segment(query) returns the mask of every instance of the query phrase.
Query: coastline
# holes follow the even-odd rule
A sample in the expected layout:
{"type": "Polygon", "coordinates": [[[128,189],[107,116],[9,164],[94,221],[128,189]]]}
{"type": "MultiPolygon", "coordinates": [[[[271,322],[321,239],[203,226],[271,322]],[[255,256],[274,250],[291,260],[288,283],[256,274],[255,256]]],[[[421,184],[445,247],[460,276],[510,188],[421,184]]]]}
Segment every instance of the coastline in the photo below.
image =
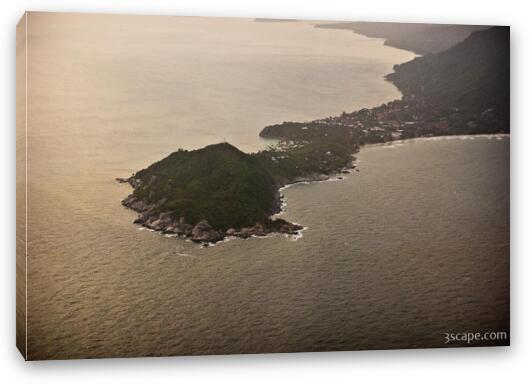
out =
{"type": "MultiPolygon", "coordinates": [[[[215,243],[231,236],[245,238],[256,236],[262,237],[274,232],[298,236],[303,227],[274,217],[285,210],[287,204],[281,191],[290,185],[326,181],[347,173],[354,169],[355,154],[367,144],[396,145],[414,138],[466,137],[471,135],[508,133],[510,129],[505,112],[502,95],[491,107],[474,99],[452,107],[452,97],[434,87],[437,92],[425,90],[423,82],[426,75],[418,79],[416,70],[425,66],[437,75],[441,70],[436,61],[417,58],[404,64],[394,66],[394,72],[383,77],[396,86],[402,97],[373,108],[363,108],[349,113],[303,122],[286,121],[280,124],[267,126],[259,133],[259,137],[278,140],[277,145],[247,155],[228,143],[213,144],[194,151],[179,150],[127,179],[116,179],[121,182],[129,182],[135,191],[122,201],[123,205],[136,211],[141,215],[134,222],[163,233],[180,235],[200,243],[215,243]]],[[[440,54],[442,64],[462,56],[462,46],[471,46],[470,51],[487,41],[499,41],[508,33],[504,30],[492,29],[482,34],[475,34],[453,48],[440,54]]]]}
{"type": "MultiPolygon", "coordinates": [[[[289,222],[279,217],[286,211],[287,203],[282,191],[293,185],[330,181],[340,181],[356,169],[354,154],[357,150],[352,155],[351,162],[338,171],[330,174],[318,174],[305,177],[299,177],[294,180],[276,185],[275,198],[269,218],[270,223],[280,222],[280,225],[270,225],[258,222],[252,227],[245,227],[237,229],[229,229],[225,231],[211,227],[204,219],[195,225],[188,224],[180,217],[179,224],[170,222],[165,225],[161,225],[161,221],[166,219],[162,213],[157,220],[150,220],[145,217],[150,208],[143,205],[135,205],[139,200],[131,200],[132,194],[122,200],[122,205],[140,214],[132,223],[139,225],[139,230],[147,230],[151,232],[157,232],[167,237],[176,237],[183,238],[187,241],[199,243],[203,246],[210,246],[233,239],[266,238],[278,234],[283,234],[295,241],[303,237],[302,232],[308,228],[299,223],[289,222]],[[180,224],[178,231],[171,228],[180,224]]],[[[134,189],[139,186],[138,180],[133,177],[127,178],[116,178],[117,183],[128,184],[134,189]]]]}
{"type": "Polygon", "coordinates": [[[389,47],[406,51],[411,52],[416,56],[423,56],[423,53],[417,51],[412,48],[399,43],[395,43],[390,37],[382,36],[376,36],[364,31],[360,31],[358,27],[354,27],[352,22],[344,21],[346,22],[336,22],[315,24],[313,27],[323,29],[333,29],[349,31],[355,34],[369,38],[378,40],[382,41],[382,45],[389,47]]]}
{"type": "MultiPolygon", "coordinates": [[[[478,138],[495,139],[497,140],[510,139],[510,133],[498,133],[496,134],[483,134],[449,135],[418,137],[394,140],[382,143],[370,143],[359,146],[359,149],[352,153],[352,159],[350,163],[338,171],[330,174],[313,175],[308,177],[300,177],[293,181],[277,185],[276,198],[270,218],[272,220],[279,218],[287,212],[288,202],[282,191],[296,185],[309,185],[315,183],[342,181],[355,172],[360,172],[356,163],[357,159],[354,155],[365,148],[378,147],[394,147],[409,142],[420,141],[443,140],[472,140],[478,138]]],[[[201,246],[211,246],[237,239],[260,238],[268,238],[280,234],[284,234],[286,238],[296,241],[303,237],[303,232],[309,228],[297,222],[290,222],[290,230],[276,231],[265,227],[259,223],[253,228],[243,228],[239,231],[232,232],[228,231],[222,232],[218,230],[219,236],[215,236],[210,239],[195,239],[192,233],[193,228],[187,233],[175,233],[167,231],[166,228],[157,229],[148,223],[139,223],[136,219],[134,224],[139,224],[139,230],[147,230],[151,232],[156,232],[166,237],[176,237],[201,244],[201,246]]],[[[117,178],[118,182],[132,185],[128,179],[117,178]]],[[[122,203],[126,207],[132,209],[132,208],[122,203]]]]}
{"type": "MultiPolygon", "coordinates": [[[[193,234],[197,226],[185,223],[180,217],[179,223],[170,223],[170,232],[167,225],[159,227],[157,223],[161,221],[162,217],[152,221],[145,215],[149,208],[142,207],[138,209],[134,207],[135,201],[132,205],[128,200],[132,194],[122,200],[122,205],[140,214],[134,223],[153,231],[174,237],[180,237],[206,245],[210,245],[226,241],[233,238],[267,237],[271,234],[279,233],[297,239],[302,237],[302,232],[307,228],[297,223],[291,223],[279,218],[287,204],[281,192],[284,189],[292,185],[329,181],[335,178],[338,182],[347,174],[352,172],[355,168],[353,164],[356,159],[354,155],[359,151],[360,146],[356,145],[351,149],[349,162],[338,169],[333,169],[331,173],[314,174],[300,177],[275,185],[275,198],[270,211],[268,222],[257,222],[254,227],[244,227],[237,229],[230,228],[224,231],[219,229],[213,228],[205,221],[200,222],[204,228],[197,231],[197,235],[193,234]],[[267,225],[276,218],[281,221],[280,226],[267,225]]],[[[116,178],[117,182],[130,184],[135,191],[136,186],[134,177],[126,178],[116,178]]],[[[299,20],[283,19],[279,20],[273,19],[254,19],[255,22],[296,22],[299,20]]],[[[403,95],[399,88],[392,82],[383,77],[383,81],[392,83],[402,98],[403,95]]],[[[264,138],[261,131],[259,136],[264,138]]],[[[318,28],[318,23],[313,25],[318,28]]]]}
{"type": "Polygon", "coordinates": [[[495,139],[500,140],[504,138],[510,138],[510,133],[495,133],[493,134],[473,134],[451,135],[430,136],[420,137],[416,137],[404,139],[400,139],[383,143],[375,143],[365,144],[360,148],[380,147],[384,147],[388,146],[390,147],[406,143],[418,141],[426,141],[449,140],[473,140],[477,138],[495,139]]]}
{"type": "MultiPolygon", "coordinates": [[[[496,134],[478,134],[456,135],[417,137],[405,139],[400,139],[383,143],[371,143],[362,145],[357,153],[366,148],[377,147],[391,147],[409,142],[422,141],[449,140],[473,140],[477,138],[495,139],[500,140],[505,138],[510,139],[510,133],[498,133],[496,134]]],[[[352,167],[346,168],[337,173],[329,175],[324,175],[320,178],[310,178],[289,183],[279,187],[278,192],[280,193],[281,209],[272,216],[284,214],[286,212],[287,204],[287,200],[281,192],[295,185],[307,185],[315,183],[328,182],[335,181],[339,182],[347,178],[347,176],[360,171],[356,163],[358,158],[353,157],[352,163],[352,167]]]]}
{"type": "MultiPolygon", "coordinates": [[[[396,140],[383,143],[373,143],[362,145],[358,153],[367,148],[378,147],[394,147],[398,145],[402,145],[409,142],[424,141],[451,140],[473,140],[477,138],[495,139],[497,140],[510,139],[510,133],[498,133],[496,134],[479,134],[457,135],[438,136],[426,137],[417,137],[413,138],[396,140]]],[[[334,181],[341,182],[354,172],[359,172],[359,167],[355,164],[357,159],[353,158],[352,167],[345,173],[341,172],[327,176],[323,175],[324,178],[303,180],[287,184],[279,188],[281,203],[281,210],[273,216],[281,215],[287,212],[287,199],[281,192],[295,185],[307,185],[315,183],[328,182],[334,181]]],[[[304,227],[301,232],[309,227],[304,227]]]]}

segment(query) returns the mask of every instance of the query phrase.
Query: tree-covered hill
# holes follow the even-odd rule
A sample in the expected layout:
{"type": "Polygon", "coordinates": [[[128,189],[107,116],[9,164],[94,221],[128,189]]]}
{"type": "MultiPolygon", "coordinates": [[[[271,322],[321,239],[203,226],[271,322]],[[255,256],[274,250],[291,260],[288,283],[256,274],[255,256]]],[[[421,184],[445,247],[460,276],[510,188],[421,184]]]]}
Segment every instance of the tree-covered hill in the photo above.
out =
{"type": "Polygon", "coordinates": [[[186,223],[195,224],[203,219],[216,228],[225,229],[232,227],[239,228],[245,226],[251,226],[263,220],[271,215],[276,190],[273,178],[255,157],[240,151],[229,143],[221,143],[192,151],[180,150],[136,173],[134,177],[137,186],[132,196],[154,207],[154,214],[167,212],[176,218],[183,217],[186,223]]]}
{"type": "Polygon", "coordinates": [[[130,183],[134,189],[133,193],[123,200],[123,205],[136,211],[140,214],[135,222],[149,228],[171,234],[183,235],[200,242],[216,242],[227,236],[247,237],[253,235],[262,236],[272,232],[295,234],[303,227],[280,219],[270,219],[273,214],[279,212],[281,203],[278,188],[288,183],[304,178],[309,180],[338,171],[350,163],[352,150],[335,141],[328,140],[321,143],[313,143],[306,145],[292,145],[288,148],[275,147],[253,154],[247,154],[227,143],[221,143],[190,151],[180,150],[136,173],[128,179],[118,181],[130,183]]]}

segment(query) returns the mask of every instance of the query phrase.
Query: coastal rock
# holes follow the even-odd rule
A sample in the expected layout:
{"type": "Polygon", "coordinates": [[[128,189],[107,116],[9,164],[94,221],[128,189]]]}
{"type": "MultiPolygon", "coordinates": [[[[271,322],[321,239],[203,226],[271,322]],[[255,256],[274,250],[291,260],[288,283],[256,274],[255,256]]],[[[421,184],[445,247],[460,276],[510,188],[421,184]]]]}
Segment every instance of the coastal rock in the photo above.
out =
{"type": "Polygon", "coordinates": [[[254,227],[251,229],[251,233],[256,236],[260,236],[262,237],[267,235],[267,232],[263,225],[259,223],[256,223],[254,227]]]}
{"type": "Polygon", "coordinates": [[[289,234],[293,235],[299,233],[297,232],[303,229],[303,227],[299,225],[286,222],[280,226],[279,231],[280,233],[289,234]]]}
{"type": "Polygon", "coordinates": [[[135,187],[135,189],[141,186],[142,185],[142,181],[140,179],[136,179],[132,177],[128,179],[127,180],[134,189],[135,187]]]}
{"type": "Polygon", "coordinates": [[[222,235],[218,231],[214,230],[206,220],[202,220],[192,229],[191,233],[193,241],[198,242],[215,242],[219,241],[223,239],[222,235]]]}
{"type": "Polygon", "coordinates": [[[150,208],[147,204],[140,200],[137,200],[128,206],[134,210],[139,212],[148,211],[150,208]]]}
{"type": "Polygon", "coordinates": [[[209,223],[205,220],[201,220],[203,221],[198,222],[194,228],[192,232],[194,236],[197,235],[201,234],[202,232],[212,230],[212,228],[209,223]]]}
{"type": "Polygon", "coordinates": [[[183,224],[182,226],[184,233],[185,236],[190,237],[192,236],[192,231],[194,227],[192,225],[188,224],[183,224]]]}
{"type": "Polygon", "coordinates": [[[174,227],[170,225],[171,226],[166,227],[162,232],[168,234],[175,234],[175,229],[174,227]]]}
{"type": "Polygon", "coordinates": [[[164,228],[164,224],[162,220],[158,219],[150,223],[149,224],[150,228],[154,229],[155,230],[161,230],[164,228]]]}
{"type": "Polygon", "coordinates": [[[171,212],[163,212],[159,214],[159,219],[164,225],[169,226],[171,223],[172,225],[172,217],[171,212]]]}
{"type": "Polygon", "coordinates": [[[136,198],[132,194],[126,197],[126,198],[122,200],[122,205],[129,207],[136,201],[136,198]]]}
{"type": "Polygon", "coordinates": [[[174,223],[172,227],[171,225],[172,231],[172,232],[178,235],[185,235],[185,229],[182,225],[178,223],[174,223]]]}
{"type": "Polygon", "coordinates": [[[243,238],[247,238],[251,236],[250,229],[246,227],[243,227],[238,234],[239,237],[243,238]]]}
{"type": "Polygon", "coordinates": [[[182,216],[177,219],[174,219],[173,213],[169,211],[155,213],[156,207],[153,205],[148,205],[131,194],[121,202],[123,205],[133,209],[140,213],[133,223],[167,234],[173,234],[190,238],[192,241],[205,244],[221,241],[226,236],[232,236],[246,239],[252,236],[256,236],[263,237],[272,232],[276,232],[293,235],[303,228],[299,225],[290,223],[280,219],[263,223],[258,222],[252,227],[243,227],[240,229],[230,228],[225,231],[215,229],[205,220],[198,222],[195,226],[187,223],[182,216]]]}
{"type": "Polygon", "coordinates": [[[122,205],[134,210],[134,211],[141,212],[148,212],[154,208],[143,201],[138,199],[133,195],[131,194],[126,198],[122,201],[122,205]]]}
{"type": "Polygon", "coordinates": [[[210,243],[214,243],[224,239],[218,231],[208,231],[210,232],[203,233],[199,236],[194,236],[192,237],[192,241],[197,242],[210,243]]]}
{"type": "Polygon", "coordinates": [[[136,217],[138,218],[134,220],[134,224],[142,224],[146,223],[149,218],[147,215],[143,214],[136,217]]]}

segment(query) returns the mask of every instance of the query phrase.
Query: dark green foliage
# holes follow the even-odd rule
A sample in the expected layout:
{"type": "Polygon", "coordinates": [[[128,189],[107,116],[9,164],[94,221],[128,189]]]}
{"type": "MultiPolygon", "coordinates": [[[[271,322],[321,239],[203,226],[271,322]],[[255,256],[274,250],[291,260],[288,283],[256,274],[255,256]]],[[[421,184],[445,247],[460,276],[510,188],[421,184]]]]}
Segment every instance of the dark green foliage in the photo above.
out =
{"type": "Polygon", "coordinates": [[[352,160],[352,154],[358,148],[354,145],[349,144],[348,140],[339,140],[336,138],[324,139],[306,142],[299,145],[295,144],[291,147],[280,149],[272,149],[260,152],[256,155],[259,160],[281,184],[297,181],[299,179],[310,179],[324,175],[330,175],[338,172],[349,165],[352,160]]]}
{"type": "Polygon", "coordinates": [[[225,229],[232,227],[236,228],[253,225],[264,220],[271,214],[275,193],[275,182],[270,174],[254,156],[246,154],[229,144],[225,143],[208,146],[199,150],[189,151],[179,150],[164,159],[137,173],[134,178],[142,180],[142,185],[135,189],[134,196],[150,204],[155,204],[160,212],[171,212],[177,218],[183,216],[188,223],[194,224],[201,220],[207,220],[214,228],[225,229]]]}
{"type": "Polygon", "coordinates": [[[155,213],[170,212],[174,219],[183,217],[187,223],[194,224],[205,219],[216,229],[240,228],[251,226],[258,222],[273,225],[269,218],[278,206],[277,193],[278,187],[301,178],[310,178],[337,172],[350,163],[353,148],[344,141],[334,137],[301,145],[279,146],[254,154],[246,154],[227,143],[212,145],[193,151],[180,150],[134,175],[133,179],[140,180],[133,193],[135,197],[156,209],[155,213]]]}

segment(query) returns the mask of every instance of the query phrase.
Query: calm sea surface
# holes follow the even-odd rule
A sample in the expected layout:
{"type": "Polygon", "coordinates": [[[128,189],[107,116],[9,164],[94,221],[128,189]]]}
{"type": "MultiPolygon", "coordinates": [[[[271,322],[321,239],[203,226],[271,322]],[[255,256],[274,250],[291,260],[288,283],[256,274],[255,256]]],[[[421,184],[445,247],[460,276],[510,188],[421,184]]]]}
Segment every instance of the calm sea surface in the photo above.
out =
{"type": "Polygon", "coordinates": [[[298,239],[276,235],[269,238],[228,241],[209,248],[141,229],[131,223],[136,215],[119,204],[131,189],[115,182],[113,178],[127,176],[181,147],[194,148],[226,140],[249,152],[268,145],[257,134],[266,125],[289,120],[308,120],[374,105],[400,97],[398,90],[382,79],[394,64],[410,60],[414,54],[384,46],[381,41],[338,30],[316,29],[311,22],[268,23],[249,20],[130,16],[30,14],[28,18],[29,45],[28,232],[28,350],[30,359],[253,352],[272,352],[444,346],[443,332],[509,330],[509,138],[486,137],[419,140],[363,148],[358,157],[360,170],[339,181],[295,185],[284,190],[288,205],[283,217],[308,227],[298,239]]]}

